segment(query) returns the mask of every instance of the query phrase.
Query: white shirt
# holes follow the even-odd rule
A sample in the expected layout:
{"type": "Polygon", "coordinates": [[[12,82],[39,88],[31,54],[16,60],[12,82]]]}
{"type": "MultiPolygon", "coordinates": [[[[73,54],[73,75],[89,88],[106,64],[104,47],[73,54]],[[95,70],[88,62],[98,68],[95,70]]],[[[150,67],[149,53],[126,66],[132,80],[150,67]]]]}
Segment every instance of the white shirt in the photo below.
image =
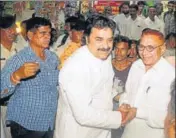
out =
{"type": "Polygon", "coordinates": [[[120,32],[116,32],[118,31],[116,30],[115,34],[119,34],[123,36],[127,36],[128,34],[128,30],[129,32],[128,27],[128,21],[127,21],[129,17],[128,18],[122,13],[117,15],[116,15],[113,20],[115,21],[117,25],[119,30],[120,30],[120,32]]]}
{"type": "Polygon", "coordinates": [[[1,52],[1,70],[3,68],[7,60],[18,52],[18,51],[15,46],[15,43],[13,43],[10,51],[7,49],[1,44],[0,43],[1,50],[0,48],[1,52]]]}
{"type": "Polygon", "coordinates": [[[112,89],[114,72],[113,72],[110,55],[107,60],[101,60],[92,55],[88,49],[87,46],[83,46],[70,56],[61,70],[59,78],[60,94],[57,113],[55,131],[54,138],[111,138],[111,128],[118,128],[121,123],[121,114],[116,111],[112,111],[113,106],[112,99],[112,89]]]}
{"type": "Polygon", "coordinates": [[[159,31],[164,34],[164,30],[163,21],[162,23],[159,19],[155,19],[153,22],[148,16],[144,21],[145,21],[145,23],[147,26],[147,28],[154,29],[159,31]]]}
{"type": "Polygon", "coordinates": [[[147,27],[144,21],[145,20],[137,16],[138,17],[134,20],[131,18],[128,19],[129,25],[128,23],[128,28],[129,28],[127,36],[131,39],[138,40],[140,39],[143,29],[145,29],[147,27]]]}
{"type": "Polygon", "coordinates": [[[164,138],[164,122],[167,112],[167,107],[170,100],[170,86],[175,77],[175,72],[173,67],[163,58],[161,58],[151,69],[146,72],[145,71],[145,67],[141,59],[137,60],[132,66],[130,70],[126,85],[126,94],[123,95],[120,99],[120,104],[124,103],[124,102],[129,104],[133,107],[137,107],[137,114],[135,118],[126,125],[122,138],[164,138]]]}

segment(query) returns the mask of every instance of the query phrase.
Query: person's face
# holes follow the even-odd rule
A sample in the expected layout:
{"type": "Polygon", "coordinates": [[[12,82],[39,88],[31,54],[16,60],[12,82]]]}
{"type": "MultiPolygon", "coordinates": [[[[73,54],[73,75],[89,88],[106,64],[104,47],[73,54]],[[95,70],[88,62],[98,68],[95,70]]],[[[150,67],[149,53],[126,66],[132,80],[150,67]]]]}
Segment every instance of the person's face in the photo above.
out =
{"type": "Polygon", "coordinates": [[[116,44],[115,51],[115,59],[119,61],[126,59],[129,53],[129,48],[128,43],[124,42],[120,42],[116,44]]]}
{"type": "Polygon", "coordinates": [[[66,23],[64,27],[64,30],[67,32],[71,31],[70,30],[70,23],[66,23]]]}
{"type": "Polygon", "coordinates": [[[154,17],[156,14],[156,9],[152,7],[153,8],[149,8],[148,15],[149,13],[149,17],[155,18],[154,17]]]}
{"type": "Polygon", "coordinates": [[[72,30],[71,33],[71,38],[73,42],[77,43],[81,43],[81,42],[83,35],[84,31],[82,31],[72,30]]]}
{"type": "Polygon", "coordinates": [[[163,11],[163,5],[162,4],[158,4],[156,7],[156,12],[157,14],[161,14],[163,11]]]}
{"type": "Polygon", "coordinates": [[[51,35],[51,30],[50,26],[42,26],[40,27],[33,32],[30,32],[30,34],[28,36],[29,39],[31,44],[36,47],[44,49],[48,48],[49,46],[51,35]]]}
{"type": "Polygon", "coordinates": [[[110,54],[113,46],[113,32],[110,28],[106,28],[100,29],[102,28],[94,28],[96,27],[92,28],[91,32],[89,36],[88,38],[87,36],[88,47],[91,53],[96,57],[102,60],[106,60],[110,54]]]}
{"type": "Polygon", "coordinates": [[[174,11],[174,4],[170,3],[168,5],[168,11],[170,11],[170,12],[174,11]]]}
{"type": "Polygon", "coordinates": [[[112,10],[111,7],[107,7],[105,10],[105,14],[110,15],[112,14],[112,10]]]}
{"type": "Polygon", "coordinates": [[[143,11],[144,5],[140,4],[142,5],[138,5],[138,11],[140,11],[141,13],[142,9],[143,11]]]}
{"type": "Polygon", "coordinates": [[[176,48],[176,38],[173,36],[172,36],[167,40],[166,45],[166,46],[172,48],[176,48]]]}
{"type": "Polygon", "coordinates": [[[2,38],[7,41],[12,42],[14,42],[17,36],[16,28],[17,28],[16,24],[15,24],[10,27],[5,29],[1,29],[1,38],[2,38]]]}
{"type": "Polygon", "coordinates": [[[131,16],[136,16],[137,14],[137,10],[134,8],[130,8],[130,10],[129,11],[131,16]]]}
{"type": "Polygon", "coordinates": [[[130,53],[130,57],[134,57],[137,56],[136,44],[134,43],[132,43],[131,46],[130,53]]]}
{"type": "Polygon", "coordinates": [[[146,68],[150,68],[157,63],[162,55],[165,51],[165,48],[164,41],[159,39],[157,36],[149,34],[145,35],[144,34],[141,38],[140,43],[138,49],[139,47],[139,54],[143,62],[146,67],[146,68]],[[141,50],[142,49],[144,50],[141,50]]]}
{"type": "Polygon", "coordinates": [[[175,117],[171,116],[170,114],[170,110],[169,108],[167,115],[165,119],[164,126],[164,130],[166,138],[175,138],[175,130],[176,132],[175,127],[175,117]]]}
{"type": "Polygon", "coordinates": [[[124,14],[128,14],[129,12],[129,6],[127,5],[123,5],[122,8],[124,10],[122,10],[124,14]]]}

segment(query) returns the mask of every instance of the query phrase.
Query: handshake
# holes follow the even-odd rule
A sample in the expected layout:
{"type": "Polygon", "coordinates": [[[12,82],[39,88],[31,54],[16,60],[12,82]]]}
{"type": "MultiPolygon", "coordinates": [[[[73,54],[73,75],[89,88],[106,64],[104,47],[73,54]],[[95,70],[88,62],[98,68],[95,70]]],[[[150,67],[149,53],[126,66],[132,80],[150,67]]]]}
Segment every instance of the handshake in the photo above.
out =
{"type": "Polygon", "coordinates": [[[118,109],[119,112],[121,112],[122,118],[122,124],[120,125],[124,126],[130,121],[136,117],[137,109],[137,108],[132,107],[128,104],[122,104],[118,109]]]}

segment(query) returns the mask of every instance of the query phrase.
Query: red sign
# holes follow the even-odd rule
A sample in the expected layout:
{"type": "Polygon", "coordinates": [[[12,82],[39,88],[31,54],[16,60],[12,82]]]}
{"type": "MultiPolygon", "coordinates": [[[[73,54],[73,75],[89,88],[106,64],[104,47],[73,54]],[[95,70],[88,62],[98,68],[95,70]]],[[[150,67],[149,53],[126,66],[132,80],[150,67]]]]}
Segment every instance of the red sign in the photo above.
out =
{"type": "Polygon", "coordinates": [[[103,12],[105,7],[108,6],[110,6],[112,9],[112,14],[118,14],[119,12],[119,6],[125,1],[95,1],[94,4],[94,6],[93,6],[96,10],[97,11],[101,13],[103,12]]]}

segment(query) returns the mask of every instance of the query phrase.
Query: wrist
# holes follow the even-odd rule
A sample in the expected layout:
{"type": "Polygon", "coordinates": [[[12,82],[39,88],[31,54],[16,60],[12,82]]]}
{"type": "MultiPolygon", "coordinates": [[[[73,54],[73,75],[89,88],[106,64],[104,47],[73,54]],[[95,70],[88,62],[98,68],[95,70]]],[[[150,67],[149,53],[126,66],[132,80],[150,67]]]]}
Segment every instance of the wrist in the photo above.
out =
{"type": "Polygon", "coordinates": [[[121,112],[122,122],[123,122],[125,118],[126,115],[124,114],[127,114],[119,110],[120,114],[121,112]]]}
{"type": "Polygon", "coordinates": [[[20,83],[20,77],[15,74],[17,73],[12,73],[11,77],[11,81],[16,85],[20,83]]]}
{"type": "Polygon", "coordinates": [[[19,75],[15,72],[11,75],[13,75],[13,77],[16,81],[20,81],[21,79],[19,75]]]}

